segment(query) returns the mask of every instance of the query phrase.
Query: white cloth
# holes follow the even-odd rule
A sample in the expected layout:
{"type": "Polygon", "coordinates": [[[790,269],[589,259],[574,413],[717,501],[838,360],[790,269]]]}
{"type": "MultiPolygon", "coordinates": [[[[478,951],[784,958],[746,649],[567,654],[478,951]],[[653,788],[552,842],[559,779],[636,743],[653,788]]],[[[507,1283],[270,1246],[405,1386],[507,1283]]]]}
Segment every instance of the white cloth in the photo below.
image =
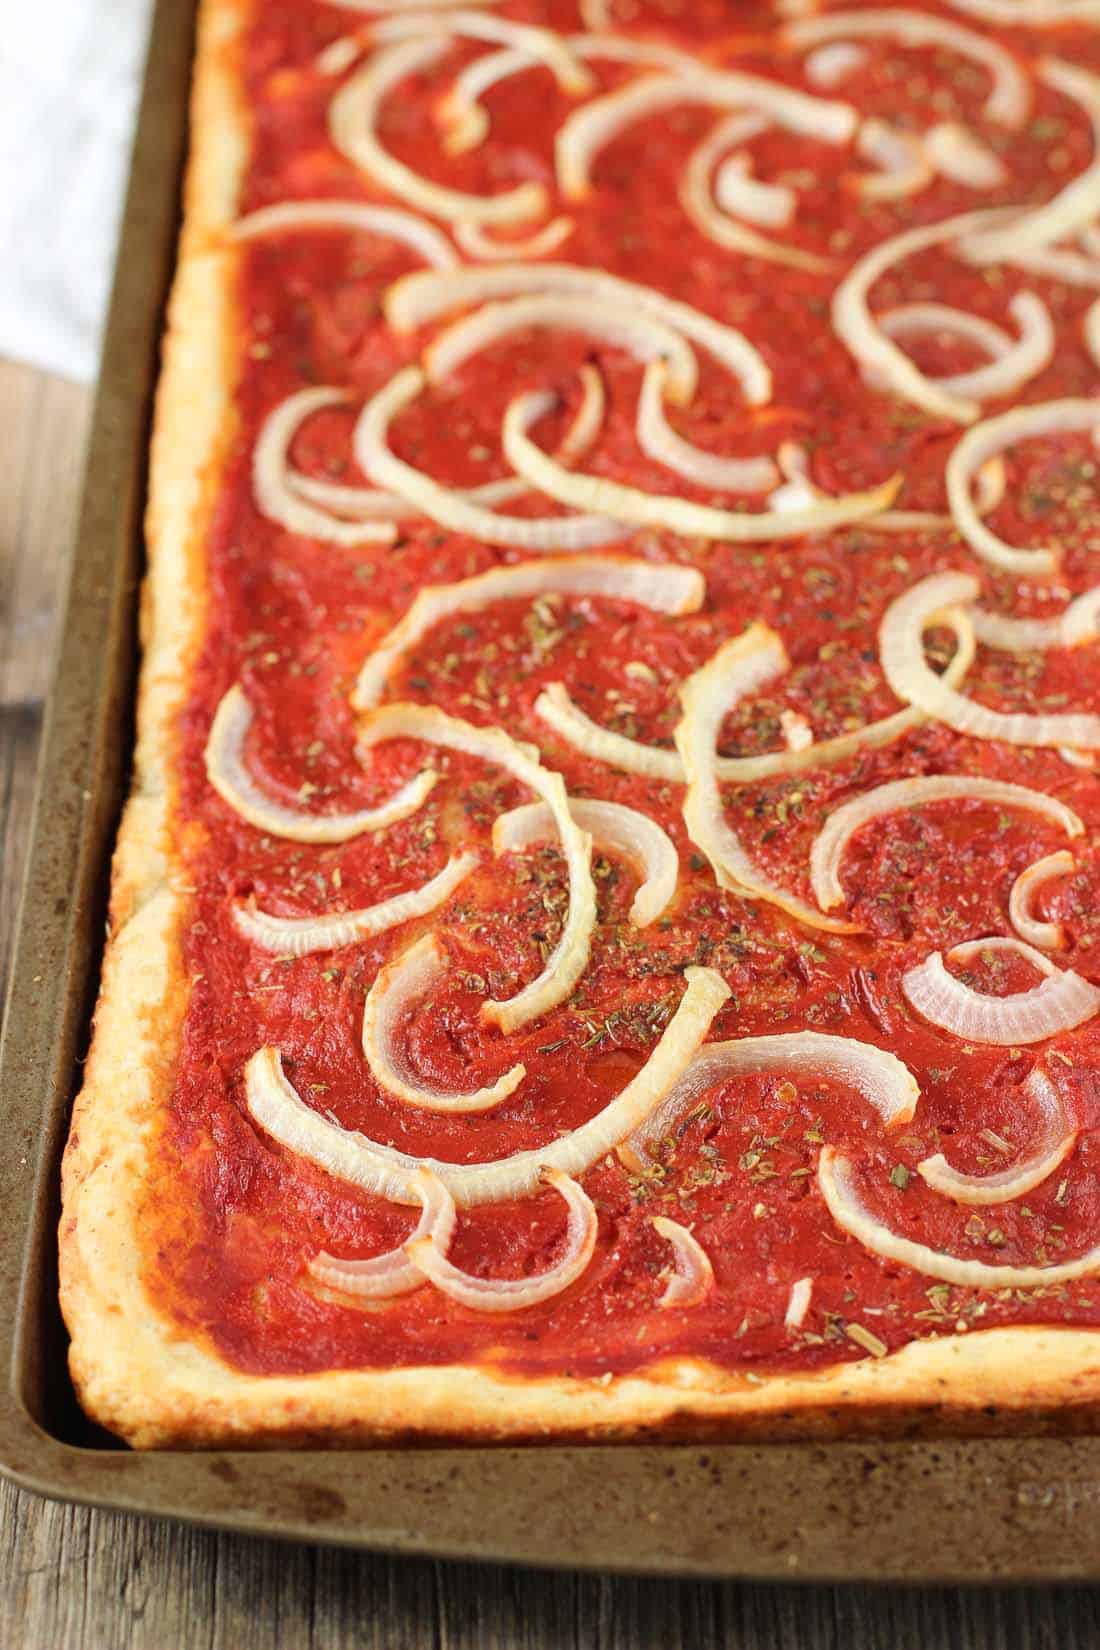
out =
{"type": "Polygon", "coordinates": [[[0,36],[0,318],[0,354],[87,382],[96,372],[149,17],[149,0],[17,0],[6,9],[0,36]]]}

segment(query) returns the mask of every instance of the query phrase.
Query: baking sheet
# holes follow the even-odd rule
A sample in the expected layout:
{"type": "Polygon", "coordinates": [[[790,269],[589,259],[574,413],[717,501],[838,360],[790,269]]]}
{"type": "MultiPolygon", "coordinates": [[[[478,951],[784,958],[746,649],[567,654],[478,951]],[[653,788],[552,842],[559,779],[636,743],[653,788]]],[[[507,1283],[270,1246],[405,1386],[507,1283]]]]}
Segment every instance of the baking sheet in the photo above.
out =
{"type": "Polygon", "coordinates": [[[0,1391],[0,1472],[43,1494],[258,1533],[412,1553],[634,1571],[764,1578],[962,1580],[1095,1579],[1100,1576],[1100,1439],[1095,1437],[830,1443],[135,1454],[100,1432],[81,1416],[68,1381],[55,1282],[59,1160],[98,977],[110,851],[127,780],[146,451],[163,313],[176,241],[194,21],[190,0],[159,0],[153,30],[67,608],[44,736],[40,784],[0,1065],[4,1118],[0,1150],[0,1353],[8,1376],[0,1391]]]}

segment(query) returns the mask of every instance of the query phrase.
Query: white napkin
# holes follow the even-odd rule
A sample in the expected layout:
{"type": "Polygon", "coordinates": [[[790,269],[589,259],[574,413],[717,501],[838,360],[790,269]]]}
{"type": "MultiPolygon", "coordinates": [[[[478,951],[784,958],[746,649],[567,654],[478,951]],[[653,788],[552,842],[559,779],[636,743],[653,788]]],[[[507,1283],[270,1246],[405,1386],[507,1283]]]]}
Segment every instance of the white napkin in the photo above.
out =
{"type": "Polygon", "coordinates": [[[87,382],[95,376],[149,17],[150,0],[17,0],[5,9],[0,50],[0,354],[87,382]]]}

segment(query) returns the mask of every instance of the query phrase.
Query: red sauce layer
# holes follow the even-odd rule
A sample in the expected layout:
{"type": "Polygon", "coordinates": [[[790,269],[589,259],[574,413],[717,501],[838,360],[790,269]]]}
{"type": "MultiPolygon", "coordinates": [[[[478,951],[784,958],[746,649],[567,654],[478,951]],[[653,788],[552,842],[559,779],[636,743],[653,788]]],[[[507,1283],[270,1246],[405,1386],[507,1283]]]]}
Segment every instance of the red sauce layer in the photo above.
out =
{"type": "MultiPolygon", "coordinates": [[[[328,848],[268,838],[236,817],[207,785],[202,754],[215,704],[239,680],[257,713],[247,759],[273,797],[323,812],[371,804],[418,768],[423,751],[406,741],[383,746],[367,771],[355,760],[348,694],[360,663],[421,588],[522,558],[423,523],[409,524],[394,547],[345,550],[293,536],[257,514],[250,487],[251,452],[263,417],[289,393],[315,383],[351,387],[350,406],[312,418],[293,448],[296,466],[319,477],[361,482],[348,445],[354,413],[431,335],[397,337],[383,324],[380,295],[416,258],[380,237],[323,231],[273,237],[243,250],[237,288],[242,337],[239,424],[208,538],[209,630],[180,726],[179,842],[196,892],[185,952],[193,984],[151,1216],[157,1297],[239,1369],[280,1373],[477,1360],[517,1372],[593,1374],[629,1370],[668,1353],[707,1357],[729,1370],[808,1369],[867,1354],[844,1331],[858,1322],[892,1350],[914,1338],[1013,1323],[1100,1323],[1098,1283],[990,1294],[952,1288],[875,1258],[837,1230],[817,1191],[814,1165],[826,1141],[852,1156],[866,1202],[898,1231],[967,1258],[1024,1264],[1060,1261],[1092,1246],[1100,1221],[1096,1021],[1033,1049],[976,1048],[920,1022],[900,995],[900,975],[935,949],[1008,931],[1007,895],[1017,873],[1064,841],[1047,822],[969,802],[891,816],[859,835],[843,866],[856,937],[804,931],[772,908],[723,893],[684,833],[680,788],[625,776],[580,757],[539,725],[531,708],[543,684],[561,680],[592,718],[646,742],[670,743],[680,681],[756,617],[783,636],[793,670],[726,723],[723,750],[775,749],[782,709],[803,713],[821,738],[896,709],[877,662],[876,626],[888,602],[932,570],[979,570],[987,606],[1043,615],[1088,586],[1098,532],[1096,462],[1084,437],[1032,444],[1011,459],[1007,497],[991,524],[1014,544],[1060,543],[1063,570],[1053,587],[988,576],[951,532],[843,532],[790,544],[736,547],[639,532],[616,549],[700,567],[708,594],[702,612],[675,619],[605,600],[515,601],[439,625],[397,672],[388,691],[537,742],[573,792],[631,803],[661,822],[681,853],[680,893],[666,917],[641,933],[627,921],[635,880],[622,864],[598,859],[599,923],[590,964],[570,1002],[506,1040],[479,1026],[478,1005],[531,979],[557,934],[565,897],[563,863],[551,848],[500,861],[469,879],[434,919],[345,950],[289,962],[252,950],[230,921],[231,901],[247,893],[282,915],[364,906],[426,880],[461,841],[487,846],[493,818],[525,794],[497,769],[452,754],[426,807],[393,829],[328,848]],[[275,1045],[300,1096],[342,1124],[411,1152],[467,1163],[546,1143],[592,1116],[644,1062],[678,1000],[688,963],[717,967],[733,989],[712,1038],[814,1029],[896,1050],[922,1088],[914,1123],[890,1138],[865,1100],[816,1076],[747,1078],[716,1087],[661,1149],[658,1171],[640,1180],[610,1159],[583,1177],[600,1215],[597,1254],[579,1284],[540,1307],[487,1319],[430,1288],[365,1310],[320,1297],[302,1272],[309,1255],[371,1256],[403,1240],[415,1214],[334,1180],[272,1143],[246,1113],[241,1069],[261,1045],[275,1045]],[[528,1080],[494,1112],[449,1118],[404,1107],[375,1087],[358,1046],[363,999],[380,965],[428,926],[442,933],[455,968],[406,1026],[410,1058],[430,1082],[469,1088],[523,1059],[528,1080]],[[1032,1121],[1023,1081],[1041,1061],[1084,1133],[1067,1165],[1020,1203],[968,1212],[925,1188],[914,1165],[936,1149],[974,1173],[1027,1153],[1032,1121]],[[659,1308],[671,1251],[651,1225],[660,1212],[689,1224],[713,1258],[717,1289],[686,1312],[659,1308]],[[810,1276],[815,1294],[801,1331],[782,1323],[792,1283],[810,1276]]],[[[904,474],[904,508],[944,510],[943,465],[959,431],[867,386],[828,322],[834,279],[725,254],[686,223],[675,193],[682,165],[714,114],[691,105],[633,125],[597,160],[594,189],[561,256],[653,285],[745,330],[776,374],[772,406],[752,411],[709,357],[682,433],[715,451],[772,452],[783,438],[806,444],[818,484],[835,492],[904,474]]],[[[962,119],[1001,154],[1010,181],[984,198],[942,179],[908,202],[867,204],[844,183],[859,157],[776,129],[754,146],[758,175],[800,188],[795,240],[846,262],[901,229],[979,205],[1044,200],[1090,160],[1092,138],[1078,109],[1039,85],[1028,125],[1012,135],[982,120],[987,78],[964,59],[870,42],[866,63],[833,94],[898,122],[962,119]]],[[[726,793],[730,821],[766,869],[806,896],[808,847],[826,812],[863,789],[908,775],[963,771],[1027,783],[1065,800],[1087,821],[1073,875],[1049,886],[1038,906],[1067,927],[1065,964],[1100,982],[1100,805],[1095,778],[1048,752],[975,742],[931,724],[838,766],[726,793]]],[[[535,333],[484,351],[394,425],[395,449],[438,479],[467,484],[501,475],[499,421],[517,388],[551,386],[576,406],[578,365],[596,359],[609,389],[608,421],[589,468],[645,488],[705,498],[639,454],[632,427],[640,374],[635,362],[581,334],[535,333]]],[[[358,19],[314,0],[265,0],[246,29],[240,59],[252,130],[241,210],[293,197],[385,198],[331,147],[324,120],[336,80],[316,69],[317,53],[358,19]]],[[[445,160],[431,110],[455,66],[486,48],[462,44],[435,77],[411,79],[386,105],[380,133],[392,151],[428,175],[479,192],[534,178],[553,190],[553,136],[570,106],[543,69],[512,78],[486,96],[493,132],[482,150],[445,160]]],[[[1097,375],[1078,343],[1089,290],[929,253],[909,260],[875,289],[875,307],[933,297],[1001,322],[1016,291],[1040,292],[1059,329],[1058,353],[1021,399],[1092,393],[1097,375]]],[[[621,2],[622,32],[655,37],[805,88],[798,56],[776,51],[765,6],[621,2]]],[[[565,1208],[552,1192],[461,1214],[451,1258],[483,1277],[536,1273],[560,1252],[565,1208]]],[[[1100,668],[1091,649],[1045,656],[980,653],[966,691],[997,708],[1100,708],[1100,668]]],[[[1012,49],[1033,62],[1042,46],[1100,64],[1096,35],[1013,33],[1012,49]]],[[[573,6],[516,2],[497,13],[576,29],[573,6]]],[[[913,345],[929,372],[972,366],[972,353],[913,345]]],[[[1034,982],[977,967],[973,983],[1001,992],[1034,982]]],[[[631,71],[597,64],[605,89],[631,71]]]]}

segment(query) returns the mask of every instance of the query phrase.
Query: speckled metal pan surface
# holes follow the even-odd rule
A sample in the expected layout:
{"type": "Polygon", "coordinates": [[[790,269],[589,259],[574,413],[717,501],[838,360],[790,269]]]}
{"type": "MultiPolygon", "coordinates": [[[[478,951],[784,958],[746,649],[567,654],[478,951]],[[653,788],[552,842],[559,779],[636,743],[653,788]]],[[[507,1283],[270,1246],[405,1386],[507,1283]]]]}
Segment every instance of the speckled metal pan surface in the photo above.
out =
{"type": "Polygon", "coordinates": [[[175,244],[193,30],[188,0],[158,0],[70,594],[45,734],[38,805],[0,1066],[4,1119],[0,1151],[0,1343],[7,1375],[0,1398],[0,1471],[43,1494],[258,1533],[420,1554],[710,1576],[926,1580],[1094,1579],[1100,1576],[1100,1437],[1073,1438],[452,1450],[135,1454],[91,1429],[77,1408],[66,1374],[64,1333],[55,1298],[58,1163],[99,966],[109,852],[126,780],[147,439],[163,309],[175,244]]]}

